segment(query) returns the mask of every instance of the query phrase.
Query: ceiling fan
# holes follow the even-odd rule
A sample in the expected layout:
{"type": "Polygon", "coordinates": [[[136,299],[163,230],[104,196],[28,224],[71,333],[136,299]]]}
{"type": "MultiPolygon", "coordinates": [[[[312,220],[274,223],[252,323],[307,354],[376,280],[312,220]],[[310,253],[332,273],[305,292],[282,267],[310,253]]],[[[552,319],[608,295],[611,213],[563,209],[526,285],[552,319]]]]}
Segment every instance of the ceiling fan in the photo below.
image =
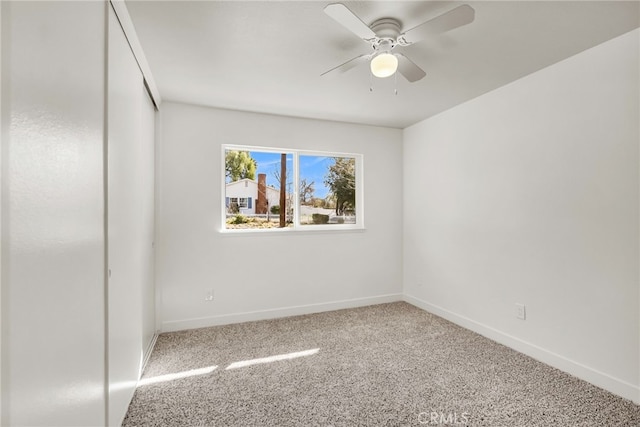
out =
{"type": "Polygon", "coordinates": [[[371,73],[375,76],[381,78],[389,77],[398,71],[410,82],[418,81],[426,75],[425,71],[400,52],[393,51],[396,46],[407,46],[420,41],[430,36],[448,31],[473,22],[475,13],[474,9],[468,5],[461,5],[413,28],[403,32],[399,20],[392,18],[380,18],[368,26],[356,15],[344,5],[340,3],[334,3],[326,6],[324,12],[366,42],[371,44],[373,52],[360,55],[342,64],[327,71],[321,75],[336,72],[345,72],[365,62],[370,62],[371,73]]]}

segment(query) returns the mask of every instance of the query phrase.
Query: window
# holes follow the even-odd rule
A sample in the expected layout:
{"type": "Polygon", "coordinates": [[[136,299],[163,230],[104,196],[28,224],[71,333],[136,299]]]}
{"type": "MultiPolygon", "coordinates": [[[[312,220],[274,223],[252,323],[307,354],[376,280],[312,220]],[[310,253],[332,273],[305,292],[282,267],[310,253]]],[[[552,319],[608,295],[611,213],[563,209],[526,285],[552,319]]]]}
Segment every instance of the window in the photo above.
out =
{"type": "Polygon", "coordinates": [[[299,186],[299,216],[301,225],[336,224],[356,224],[356,157],[316,155],[309,155],[299,154],[300,181],[299,186]]]}
{"type": "Polygon", "coordinates": [[[328,153],[260,148],[243,146],[223,146],[224,178],[223,230],[267,230],[271,229],[308,230],[346,229],[363,228],[362,156],[357,154],[328,153]]]}
{"type": "Polygon", "coordinates": [[[230,204],[228,204],[228,208],[229,207],[233,205],[235,210],[236,209],[246,209],[250,206],[248,201],[252,199],[250,198],[245,198],[229,197],[228,200],[230,204]]]}

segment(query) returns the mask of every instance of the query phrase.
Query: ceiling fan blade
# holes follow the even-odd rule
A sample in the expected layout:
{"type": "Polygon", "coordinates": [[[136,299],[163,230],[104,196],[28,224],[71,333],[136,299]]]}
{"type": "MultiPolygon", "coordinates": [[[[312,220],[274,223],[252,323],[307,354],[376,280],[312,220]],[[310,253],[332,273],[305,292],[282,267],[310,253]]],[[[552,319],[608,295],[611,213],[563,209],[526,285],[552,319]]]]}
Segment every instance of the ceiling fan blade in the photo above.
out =
{"type": "Polygon", "coordinates": [[[363,54],[356,57],[344,63],[325,72],[320,75],[323,76],[329,73],[336,72],[343,73],[359,65],[364,62],[368,61],[371,55],[369,54],[363,54]]]}
{"type": "Polygon", "coordinates": [[[475,14],[474,9],[468,5],[461,5],[437,17],[423,23],[405,32],[398,38],[402,40],[402,44],[411,44],[422,40],[430,36],[448,31],[473,22],[475,14]]]}
{"type": "Polygon", "coordinates": [[[398,71],[410,82],[414,82],[419,80],[426,76],[425,71],[401,53],[395,53],[398,58],[398,71]]]}
{"type": "Polygon", "coordinates": [[[328,4],[324,9],[324,12],[346,28],[364,40],[368,40],[376,37],[376,34],[362,21],[354,13],[341,3],[328,4]]]}

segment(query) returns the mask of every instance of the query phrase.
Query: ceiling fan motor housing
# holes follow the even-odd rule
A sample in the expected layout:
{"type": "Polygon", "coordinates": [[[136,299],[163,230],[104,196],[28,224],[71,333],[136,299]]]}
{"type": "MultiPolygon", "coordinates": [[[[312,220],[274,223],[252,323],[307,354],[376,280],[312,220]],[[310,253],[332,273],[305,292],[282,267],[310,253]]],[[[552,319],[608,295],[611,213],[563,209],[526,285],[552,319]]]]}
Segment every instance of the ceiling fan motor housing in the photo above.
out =
{"type": "Polygon", "coordinates": [[[372,23],[370,28],[376,34],[378,38],[385,38],[396,39],[401,33],[401,25],[399,21],[393,18],[382,18],[377,20],[372,23]]]}

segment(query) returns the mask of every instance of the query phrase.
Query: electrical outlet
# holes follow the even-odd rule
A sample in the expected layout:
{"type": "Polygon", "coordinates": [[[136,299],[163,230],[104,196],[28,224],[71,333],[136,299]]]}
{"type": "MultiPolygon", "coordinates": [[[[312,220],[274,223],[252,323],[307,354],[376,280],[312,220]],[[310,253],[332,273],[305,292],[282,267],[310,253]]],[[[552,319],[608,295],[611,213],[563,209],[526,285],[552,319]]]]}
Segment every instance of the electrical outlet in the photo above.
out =
{"type": "Polygon", "coordinates": [[[212,289],[208,290],[205,297],[205,301],[213,301],[214,299],[214,291],[215,290],[212,289]]]}
{"type": "Polygon", "coordinates": [[[525,320],[526,318],[526,314],[525,305],[523,304],[516,303],[516,316],[518,319],[525,320]]]}

